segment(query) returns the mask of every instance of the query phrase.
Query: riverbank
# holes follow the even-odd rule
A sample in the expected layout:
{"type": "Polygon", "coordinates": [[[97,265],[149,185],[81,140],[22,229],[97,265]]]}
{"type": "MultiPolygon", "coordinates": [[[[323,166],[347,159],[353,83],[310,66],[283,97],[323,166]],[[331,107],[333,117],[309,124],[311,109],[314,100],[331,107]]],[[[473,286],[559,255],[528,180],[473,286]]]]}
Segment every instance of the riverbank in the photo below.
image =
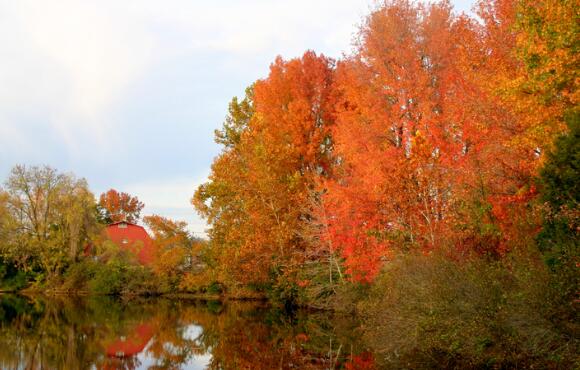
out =
{"type": "Polygon", "coordinates": [[[212,300],[229,301],[227,300],[242,301],[270,301],[266,294],[251,293],[247,292],[242,294],[221,294],[211,293],[189,292],[172,292],[166,293],[154,291],[146,292],[124,292],[121,294],[114,294],[98,293],[87,290],[70,290],[55,288],[44,289],[35,287],[30,287],[18,290],[0,290],[0,294],[15,294],[27,296],[62,297],[74,297],[103,296],[116,297],[122,299],[137,297],[155,297],[171,299],[189,299],[212,300]]]}
{"type": "MultiPolygon", "coordinates": [[[[537,253],[513,253],[500,260],[478,258],[456,261],[440,255],[409,255],[399,256],[388,264],[373,284],[356,284],[345,281],[337,285],[334,295],[314,300],[313,291],[321,291],[320,287],[305,286],[299,294],[299,306],[306,307],[307,311],[346,315],[357,319],[357,333],[371,353],[382,354],[374,360],[384,368],[417,367],[472,368],[577,368],[579,364],[576,354],[580,351],[580,328],[577,318],[577,306],[568,305],[554,278],[537,253]]],[[[127,302],[138,300],[160,299],[169,301],[198,300],[221,302],[261,302],[272,308],[287,312],[280,299],[264,294],[240,294],[241,288],[235,295],[225,287],[220,293],[196,292],[175,292],[108,295],[79,291],[24,289],[23,294],[40,295],[66,300],[78,295],[82,299],[109,299],[127,302]]]]}

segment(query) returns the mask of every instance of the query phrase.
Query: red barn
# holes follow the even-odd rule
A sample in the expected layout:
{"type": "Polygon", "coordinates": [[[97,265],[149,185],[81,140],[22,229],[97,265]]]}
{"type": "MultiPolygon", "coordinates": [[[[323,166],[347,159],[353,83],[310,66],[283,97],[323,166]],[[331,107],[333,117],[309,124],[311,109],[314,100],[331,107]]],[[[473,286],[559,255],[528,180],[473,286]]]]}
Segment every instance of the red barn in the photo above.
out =
{"type": "Polygon", "coordinates": [[[145,229],[141,226],[125,221],[120,221],[111,224],[106,227],[106,231],[107,237],[121,248],[135,251],[139,262],[145,265],[152,264],[154,257],[154,248],[152,240],[145,229]]]}

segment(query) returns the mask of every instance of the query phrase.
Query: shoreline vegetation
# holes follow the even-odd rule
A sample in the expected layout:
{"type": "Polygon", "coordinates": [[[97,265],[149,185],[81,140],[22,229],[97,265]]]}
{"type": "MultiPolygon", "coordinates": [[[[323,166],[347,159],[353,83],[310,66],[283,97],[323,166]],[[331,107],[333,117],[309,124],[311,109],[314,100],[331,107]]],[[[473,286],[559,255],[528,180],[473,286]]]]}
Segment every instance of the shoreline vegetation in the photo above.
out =
{"type": "Polygon", "coordinates": [[[378,3],[359,28],[352,53],[337,61],[310,51],[292,60],[275,59],[268,76],[249,86],[243,99],[233,98],[223,127],[214,134],[223,151],[213,161],[208,181],[195,190],[191,203],[208,222],[208,241],[192,237],[185,223],[154,215],[141,219],[151,235],[154,253],[151,264],[143,265],[135,258],[143,243],[119,247],[103,236],[105,226],[120,220],[139,222],[143,204],[135,197],[112,189],[97,200],[84,180],[48,167],[15,166],[0,193],[0,290],[122,296],[136,295],[193,296],[226,299],[264,299],[289,311],[297,307],[340,311],[358,317],[364,342],[374,355],[365,359],[365,368],[580,368],[580,330],[578,311],[580,303],[580,114],[577,88],[580,69],[577,2],[565,0],[480,0],[476,7],[477,18],[455,14],[448,1],[422,4],[399,0],[378,3]]]}

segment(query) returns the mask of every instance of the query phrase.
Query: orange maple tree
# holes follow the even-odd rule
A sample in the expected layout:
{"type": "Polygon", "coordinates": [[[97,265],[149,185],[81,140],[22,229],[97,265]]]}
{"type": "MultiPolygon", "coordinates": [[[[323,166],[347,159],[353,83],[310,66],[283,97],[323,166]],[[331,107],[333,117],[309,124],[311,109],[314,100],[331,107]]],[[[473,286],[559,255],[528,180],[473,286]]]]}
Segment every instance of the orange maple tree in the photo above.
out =
{"type": "MultiPolygon", "coordinates": [[[[566,130],[563,115],[577,105],[577,56],[574,52],[576,12],[568,2],[513,0],[481,0],[476,7],[478,19],[454,12],[449,1],[425,4],[402,0],[389,0],[376,7],[360,28],[353,53],[337,63],[308,51],[301,59],[274,61],[267,79],[257,81],[243,102],[232,101],[229,119],[215,137],[225,148],[213,165],[210,181],[199,188],[193,202],[211,224],[210,236],[224,273],[233,266],[242,279],[268,281],[274,271],[297,269],[310,258],[321,260],[337,253],[348,275],[356,281],[372,281],[386,261],[397,253],[413,251],[428,253],[436,248],[444,248],[457,257],[476,253],[497,258],[533,237],[541,222],[532,201],[538,196],[534,181],[554,138],[566,130]]],[[[309,281],[301,279],[298,286],[308,287],[309,281]]]]}
{"type": "Polygon", "coordinates": [[[306,247],[301,236],[301,230],[308,217],[302,206],[307,202],[309,187],[313,186],[313,177],[330,172],[329,147],[329,129],[332,124],[333,105],[332,94],[333,61],[308,51],[302,58],[285,61],[279,58],[272,64],[268,78],[256,82],[251,93],[241,104],[251,101],[251,105],[243,107],[235,100],[230,107],[230,116],[223,131],[218,132],[217,139],[225,144],[224,150],[214,163],[209,182],[199,188],[193,201],[197,208],[214,226],[210,232],[215,244],[214,250],[219,261],[229,267],[230,272],[240,281],[267,281],[273,271],[291,270],[306,247]]]}
{"type": "Polygon", "coordinates": [[[102,216],[106,222],[116,222],[124,220],[130,222],[137,222],[139,219],[141,210],[144,208],[144,204],[136,197],[124,192],[119,193],[117,190],[111,189],[100,195],[99,202],[98,204],[102,211],[102,216]]]}

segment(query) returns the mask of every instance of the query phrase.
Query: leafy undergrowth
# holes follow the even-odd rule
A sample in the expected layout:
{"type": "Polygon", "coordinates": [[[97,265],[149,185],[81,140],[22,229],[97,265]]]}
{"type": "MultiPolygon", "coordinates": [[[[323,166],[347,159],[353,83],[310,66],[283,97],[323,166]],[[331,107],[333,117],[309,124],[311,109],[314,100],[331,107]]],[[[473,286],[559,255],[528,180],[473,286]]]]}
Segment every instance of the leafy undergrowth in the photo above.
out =
{"type": "Polygon", "coordinates": [[[362,318],[366,342],[379,354],[378,358],[387,367],[406,368],[577,368],[580,364],[576,355],[580,350],[579,322],[562,319],[567,316],[576,316],[577,308],[573,303],[567,307],[569,315],[562,315],[562,306],[558,291],[551,280],[551,276],[538,256],[515,254],[500,262],[478,259],[457,262],[441,256],[408,255],[397,258],[389,264],[371,288],[369,296],[357,305],[362,318]]]}

